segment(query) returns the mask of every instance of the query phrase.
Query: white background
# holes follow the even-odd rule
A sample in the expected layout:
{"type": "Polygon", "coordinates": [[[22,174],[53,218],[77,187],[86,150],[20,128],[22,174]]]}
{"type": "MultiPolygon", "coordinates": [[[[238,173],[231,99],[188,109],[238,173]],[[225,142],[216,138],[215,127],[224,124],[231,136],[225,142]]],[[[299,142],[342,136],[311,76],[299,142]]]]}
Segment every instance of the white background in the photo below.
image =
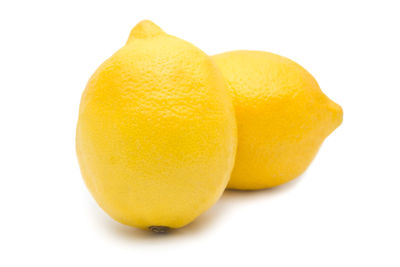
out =
{"type": "Polygon", "coordinates": [[[399,140],[400,94],[400,10],[395,1],[201,1],[1,1],[0,6],[0,154],[0,266],[400,266],[400,144],[399,140]],[[97,205],[84,186],[76,159],[74,141],[80,96],[89,77],[101,63],[124,44],[132,27],[142,19],[151,19],[169,33],[190,41],[210,55],[236,49],[264,50],[283,55],[297,61],[315,76],[324,92],[344,108],[344,122],[326,141],[308,171],[299,179],[275,189],[253,192],[227,191],[216,205],[190,225],[168,235],[156,235],[121,225],[108,217],[97,205]]]}

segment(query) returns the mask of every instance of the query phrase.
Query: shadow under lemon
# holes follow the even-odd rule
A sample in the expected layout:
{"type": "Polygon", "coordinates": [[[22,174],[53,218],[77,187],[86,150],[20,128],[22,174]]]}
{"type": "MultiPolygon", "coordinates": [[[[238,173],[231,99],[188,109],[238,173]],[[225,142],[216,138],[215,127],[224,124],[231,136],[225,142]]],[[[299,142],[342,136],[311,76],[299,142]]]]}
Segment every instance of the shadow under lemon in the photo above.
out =
{"type": "Polygon", "coordinates": [[[225,191],[220,199],[214,206],[204,213],[191,223],[179,229],[170,229],[165,233],[157,233],[128,226],[121,224],[115,221],[99,209],[95,212],[96,220],[103,224],[101,228],[111,231],[117,238],[128,240],[167,240],[185,238],[197,235],[210,230],[211,225],[218,221],[232,208],[236,208],[235,202],[251,201],[257,201],[257,199],[267,199],[273,197],[277,194],[280,194],[292,189],[301,179],[304,174],[287,183],[271,188],[255,190],[243,190],[227,189],[225,191]]]}

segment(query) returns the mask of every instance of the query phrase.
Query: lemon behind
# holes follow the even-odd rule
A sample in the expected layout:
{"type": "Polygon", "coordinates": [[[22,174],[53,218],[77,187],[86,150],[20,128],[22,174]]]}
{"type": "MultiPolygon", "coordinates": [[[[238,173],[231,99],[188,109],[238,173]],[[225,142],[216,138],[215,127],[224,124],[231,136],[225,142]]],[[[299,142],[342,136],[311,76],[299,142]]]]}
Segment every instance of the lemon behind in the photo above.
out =
{"type": "Polygon", "coordinates": [[[233,51],[220,54],[213,57],[226,79],[234,104],[236,114],[238,130],[238,148],[235,165],[228,187],[230,188],[247,190],[269,188],[285,183],[297,177],[305,171],[315,156],[325,138],[341,124],[343,113],[341,107],[329,99],[321,90],[318,84],[311,74],[295,62],[287,58],[271,53],[259,51],[233,51]]]}

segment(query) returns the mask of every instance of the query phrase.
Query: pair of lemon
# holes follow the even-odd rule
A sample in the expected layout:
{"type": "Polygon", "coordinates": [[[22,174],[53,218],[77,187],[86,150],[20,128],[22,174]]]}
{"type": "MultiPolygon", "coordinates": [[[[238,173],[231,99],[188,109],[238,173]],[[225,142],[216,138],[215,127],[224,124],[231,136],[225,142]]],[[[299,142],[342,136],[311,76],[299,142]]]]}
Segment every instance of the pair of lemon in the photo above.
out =
{"type": "Polygon", "coordinates": [[[245,190],[268,188],[282,184],[300,175],[309,165],[323,141],[342,122],[342,109],[323,94],[314,78],[303,68],[291,60],[271,53],[254,51],[233,51],[210,57],[192,44],[167,34],[150,21],[142,21],[132,30],[127,44],[102,64],[90,79],[81,99],[76,139],[77,154],[85,183],[100,206],[112,217],[123,224],[160,231],[185,226],[216,202],[226,187],[245,190]]]}

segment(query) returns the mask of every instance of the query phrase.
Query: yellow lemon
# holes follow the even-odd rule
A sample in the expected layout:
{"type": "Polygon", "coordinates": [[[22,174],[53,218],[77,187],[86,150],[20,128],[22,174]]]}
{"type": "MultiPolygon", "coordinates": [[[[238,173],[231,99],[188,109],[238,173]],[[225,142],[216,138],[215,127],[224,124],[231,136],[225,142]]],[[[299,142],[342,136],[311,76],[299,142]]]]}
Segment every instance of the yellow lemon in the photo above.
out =
{"type": "Polygon", "coordinates": [[[232,103],[223,76],[209,56],[188,42],[167,34],[150,21],[141,21],[132,31],[126,45],[101,65],[90,79],[82,96],[76,135],[76,146],[78,158],[84,180],[91,193],[101,207],[113,218],[121,223],[141,228],[149,228],[155,231],[164,231],[168,228],[179,228],[189,223],[215,203],[225,188],[232,170],[236,149],[236,125],[232,103]]]}
{"type": "Polygon", "coordinates": [[[235,189],[259,189],[273,187],[292,180],[304,172],[316,154],[324,139],[336,128],[341,124],[343,115],[341,107],[324,95],[316,81],[303,67],[284,57],[270,53],[258,51],[234,51],[217,55],[213,58],[223,73],[233,98],[237,121],[238,131],[238,147],[235,165],[228,187],[235,189]]]}

